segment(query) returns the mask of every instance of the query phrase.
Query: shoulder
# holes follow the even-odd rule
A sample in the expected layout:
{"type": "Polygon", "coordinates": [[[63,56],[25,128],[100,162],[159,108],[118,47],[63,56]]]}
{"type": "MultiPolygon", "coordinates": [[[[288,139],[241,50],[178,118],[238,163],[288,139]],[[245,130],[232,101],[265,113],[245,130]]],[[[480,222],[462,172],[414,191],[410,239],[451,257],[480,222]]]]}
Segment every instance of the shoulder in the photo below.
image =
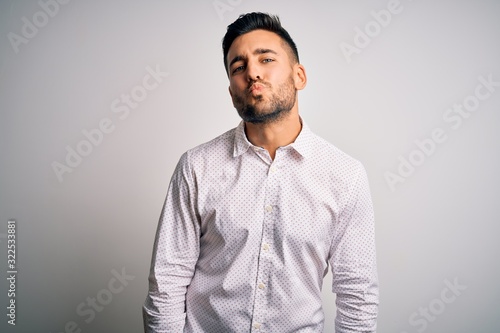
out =
{"type": "Polygon", "coordinates": [[[310,147],[310,153],[308,158],[306,158],[310,170],[314,173],[316,177],[322,180],[322,184],[330,188],[335,192],[335,196],[342,202],[346,203],[349,198],[354,196],[367,180],[367,176],[366,171],[362,163],[357,159],[342,150],[330,142],[321,137],[316,134],[311,132],[309,137],[310,147]]]}
{"type": "Polygon", "coordinates": [[[222,161],[232,156],[232,154],[234,147],[234,141],[236,128],[234,128],[206,142],[187,150],[181,157],[181,163],[185,163],[194,166],[212,161],[222,161]]]}
{"type": "Polygon", "coordinates": [[[192,181],[197,178],[196,174],[207,174],[212,173],[219,168],[217,166],[223,166],[232,156],[232,154],[234,145],[235,127],[211,140],[189,149],[183,153],[179,159],[173,174],[173,179],[176,180],[185,179],[192,181]]]}
{"type": "Polygon", "coordinates": [[[318,163],[325,166],[331,170],[342,170],[351,173],[359,173],[361,169],[364,169],[362,163],[357,159],[342,150],[330,142],[314,133],[311,131],[311,157],[318,163]]]}

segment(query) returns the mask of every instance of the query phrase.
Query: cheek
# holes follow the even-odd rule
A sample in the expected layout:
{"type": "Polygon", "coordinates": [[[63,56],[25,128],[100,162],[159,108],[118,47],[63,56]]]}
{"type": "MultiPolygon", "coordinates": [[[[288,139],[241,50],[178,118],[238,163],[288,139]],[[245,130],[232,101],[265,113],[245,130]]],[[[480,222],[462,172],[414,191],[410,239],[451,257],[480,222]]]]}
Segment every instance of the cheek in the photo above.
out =
{"type": "Polygon", "coordinates": [[[238,103],[238,100],[241,99],[237,96],[240,96],[236,93],[235,92],[234,88],[230,86],[229,91],[229,92],[232,102],[232,103],[235,108],[238,103]]]}
{"type": "Polygon", "coordinates": [[[246,88],[246,85],[243,83],[239,82],[235,80],[231,82],[229,87],[230,93],[233,99],[236,96],[241,96],[246,88]]]}
{"type": "Polygon", "coordinates": [[[274,69],[269,71],[267,77],[267,81],[274,85],[279,85],[289,81],[291,73],[284,70],[274,69]]]}
{"type": "Polygon", "coordinates": [[[235,91],[233,87],[230,87],[229,94],[230,92],[230,96],[234,104],[234,101],[238,98],[238,94],[237,91],[235,91]]]}

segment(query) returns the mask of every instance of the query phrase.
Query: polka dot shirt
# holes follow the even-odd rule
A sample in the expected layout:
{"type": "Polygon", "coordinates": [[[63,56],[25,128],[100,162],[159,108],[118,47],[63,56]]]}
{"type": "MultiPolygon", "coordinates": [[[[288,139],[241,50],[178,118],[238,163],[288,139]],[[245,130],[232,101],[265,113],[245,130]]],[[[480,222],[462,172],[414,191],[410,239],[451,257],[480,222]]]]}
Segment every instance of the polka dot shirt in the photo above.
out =
{"type": "Polygon", "coordinates": [[[183,154],[172,177],[158,226],[151,267],[149,291],[144,308],[145,332],[273,332],[323,332],[324,317],[321,296],[322,281],[330,266],[333,274],[332,291],[337,294],[336,332],[375,332],[378,306],[378,292],[373,211],[366,171],[360,163],[313,133],[304,122],[300,133],[294,143],[277,149],[274,161],[265,149],[253,145],[247,140],[242,122],[236,128],[183,154]]]}

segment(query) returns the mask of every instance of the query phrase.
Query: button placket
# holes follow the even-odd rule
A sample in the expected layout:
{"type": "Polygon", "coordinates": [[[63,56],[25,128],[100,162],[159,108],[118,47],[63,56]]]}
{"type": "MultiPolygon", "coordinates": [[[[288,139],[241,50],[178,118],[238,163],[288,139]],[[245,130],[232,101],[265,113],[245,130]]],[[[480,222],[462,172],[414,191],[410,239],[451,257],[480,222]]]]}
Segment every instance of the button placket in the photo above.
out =
{"type": "Polygon", "coordinates": [[[273,236],[276,218],[278,213],[277,200],[278,197],[277,192],[278,188],[277,181],[277,168],[275,163],[271,162],[267,174],[264,207],[264,216],[261,243],[259,254],[259,260],[255,290],[254,307],[253,316],[254,324],[258,323],[259,328],[253,327],[254,330],[260,330],[261,325],[265,320],[268,309],[269,296],[268,291],[268,282],[272,267],[272,254],[270,250],[273,240],[273,236]]]}

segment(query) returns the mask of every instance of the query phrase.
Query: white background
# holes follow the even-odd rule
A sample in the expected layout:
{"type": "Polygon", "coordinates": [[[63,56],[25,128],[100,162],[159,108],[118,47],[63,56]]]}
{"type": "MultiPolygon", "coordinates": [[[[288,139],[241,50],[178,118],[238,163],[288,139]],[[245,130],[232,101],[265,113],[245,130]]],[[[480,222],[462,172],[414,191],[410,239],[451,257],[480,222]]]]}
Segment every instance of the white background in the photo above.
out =
{"type": "MultiPolygon", "coordinates": [[[[402,0],[383,28],[370,13],[387,9],[389,1],[198,0],[194,1],[73,1],[62,5],[45,23],[42,6],[36,1],[0,1],[0,282],[0,332],[62,332],[73,324],[84,332],[141,332],[142,324],[141,308],[147,292],[147,278],[156,226],[173,168],[183,152],[236,126],[240,120],[229,99],[220,43],[228,25],[242,13],[258,10],[278,15],[296,43],[309,79],[307,88],[299,93],[300,113],[312,130],[349,154],[362,161],[368,172],[375,206],[378,260],[381,293],[378,333],[445,332],[500,332],[499,243],[499,128],[500,86],[479,89],[488,96],[459,124],[444,118],[455,104],[473,103],[480,76],[500,83],[500,1],[456,1],[402,0]],[[17,326],[7,325],[6,221],[11,218],[17,219],[17,326]],[[114,127],[74,168],[58,177],[52,164],[66,164],[67,147],[74,149],[86,139],[82,131],[95,129],[107,117],[114,127]],[[112,110],[111,103],[141,86],[148,67],[170,73],[123,119],[112,110]],[[340,47],[344,42],[356,48],[356,31],[370,28],[370,42],[346,58],[340,47]],[[119,293],[107,293],[115,269],[134,277],[119,293]],[[18,45],[9,40],[14,34],[23,39],[24,20],[39,23],[38,31],[18,45]],[[428,142],[437,127],[447,139],[420,153],[415,141],[428,142]],[[88,298],[99,296],[107,302],[90,320],[88,298]],[[391,186],[385,177],[388,172],[403,178],[391,186]],[[401,159],[411,159],[418,166],[401,168],[401,159]],[[448,290],[447,282],[460,284],[466,290],[448,290]],[[78,306],[88,314],[77,314],[78,306]],[[216,3],[227,5],[217,11],[216,3]]],[[[325,332],[333,332],[334,302],[328,275],[324,285],[325,332]]]]}

